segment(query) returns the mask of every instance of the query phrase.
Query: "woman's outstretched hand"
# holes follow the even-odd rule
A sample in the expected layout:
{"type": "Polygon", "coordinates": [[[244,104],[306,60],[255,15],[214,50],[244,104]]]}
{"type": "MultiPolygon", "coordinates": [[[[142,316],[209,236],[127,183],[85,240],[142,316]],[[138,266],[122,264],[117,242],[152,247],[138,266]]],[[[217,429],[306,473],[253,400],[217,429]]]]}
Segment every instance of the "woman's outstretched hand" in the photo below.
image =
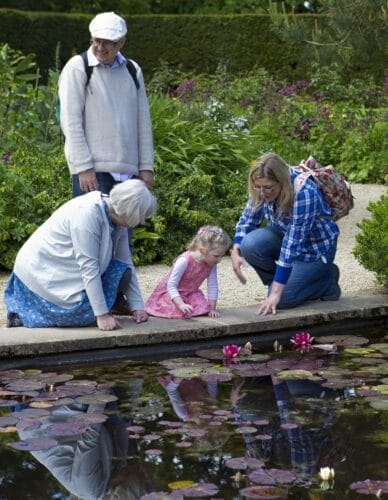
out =
{"type": "Polygon", "coordinates": [[[234,246],[231,252],[231,257],[233,270],[239,280],[242,284],[245,284],[247,280],[245,276],[242,272],[241,267],[246,265],[247,264],[245,260],[240,254],[240,250],[238,246],[234,246]]]}

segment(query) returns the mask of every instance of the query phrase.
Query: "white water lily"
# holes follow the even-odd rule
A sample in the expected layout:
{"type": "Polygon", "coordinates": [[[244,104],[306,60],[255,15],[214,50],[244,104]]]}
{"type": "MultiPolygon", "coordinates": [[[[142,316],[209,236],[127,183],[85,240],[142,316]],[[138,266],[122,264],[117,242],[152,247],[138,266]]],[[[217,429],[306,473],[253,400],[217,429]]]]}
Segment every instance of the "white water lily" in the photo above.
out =
{"type": "Polygon", "coordinates": [[[333,480],[335,475],[335,472],[333,468],[327,467],[321,467],[320,470],[319,475],[322,480],[325,481],[333,480]]]}

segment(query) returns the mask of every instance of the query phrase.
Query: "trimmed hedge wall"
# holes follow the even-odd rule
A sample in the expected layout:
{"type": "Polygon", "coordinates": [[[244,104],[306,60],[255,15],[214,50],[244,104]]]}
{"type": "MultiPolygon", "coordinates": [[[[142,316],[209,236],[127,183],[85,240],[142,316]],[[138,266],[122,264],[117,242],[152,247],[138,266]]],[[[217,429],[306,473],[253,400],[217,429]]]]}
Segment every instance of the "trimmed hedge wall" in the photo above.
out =
{"type": "MultiPolygon", "coordinates": [[[[167,15],[149,15],[145,16],[126,16],[128,27],[127,42],[123,52],[141,65],[147,79],[162,61],[185,70],[192,70],[196,73],[208,73],[214,71],[220,61],[228,62],[231,72],[245,71],[256,67],[264,67],[272,74],[280,78],[291,78],[304,75],[304,71],[295,49],[287,46],[274,35],[269,28],[269,17],[264,15],[215,16],[167,15]]],[[[35,53],[38,65],[44,78],[49,68],[62,67],[72,54],[81,52],[88,47],[90,38],[88,27],[91,15],[25,12],[7,9],[0,9],[0,42],[7,43],[14,49],[19,49],[24,54],[35,53]],[[55,57],[57,44],[60,43],[59,62],[55,57]]]]}
{"type": "MultiPolygon", "coordinates": [[[[284,43],[271,31],[269,15],[231,15],[209,16],[179,15],[147,15],[145,16],[126,16],[129,31],[124,53],[135,60],[142,66],[146,80],[150,77],[154,69],[159,67],[162,61],[185,70],[192,70],[196,74],[213,72],[220,61],[228,63],[231,72],[242,72],[258,67],[263,67],[276,78],[292,80],[305,77],[309,71],[299,57],[296,48],[284,43]]],[[[14,49],[19,49],[24,54],[35,53],[37,63],[45,81],[48,69],[56,68],[61,69],[72,54],[81,52],[89,46],[89,36],[88,26],[91,19],[91,15],[26,12],[8,9],[0,9],[0,42],[7,43],[14,49]],[[56,50],[59,42],[59,58],[56,62],[56,50]]],[[[384,60],[377,61],[378,68],[364,68],[371,74],[383,75],[384,60]]],[[[313,23],[316,16],[301,14],[313,23]]]]}

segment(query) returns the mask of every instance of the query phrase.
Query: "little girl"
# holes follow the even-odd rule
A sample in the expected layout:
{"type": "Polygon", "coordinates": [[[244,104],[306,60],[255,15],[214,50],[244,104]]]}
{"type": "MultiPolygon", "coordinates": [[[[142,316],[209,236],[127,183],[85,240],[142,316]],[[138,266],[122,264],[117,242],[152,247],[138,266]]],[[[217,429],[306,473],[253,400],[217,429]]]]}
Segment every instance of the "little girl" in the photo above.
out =
{"type": "Polygon", "coordinates": [[[217,266],[231,244],[230,238],[222,228],[215,226],[207,225],[200,228],[192,240],[187,246],[187,251],[176,258],[170,272],[161,279],[146,302],[145,309],[152,316],[167,318],[188,318],[208,314],[211,318],[219,317],[220,313],[216,309],[218,293],[217,266]],[[206,278],[208,300],[199,288],[206,278]]]}

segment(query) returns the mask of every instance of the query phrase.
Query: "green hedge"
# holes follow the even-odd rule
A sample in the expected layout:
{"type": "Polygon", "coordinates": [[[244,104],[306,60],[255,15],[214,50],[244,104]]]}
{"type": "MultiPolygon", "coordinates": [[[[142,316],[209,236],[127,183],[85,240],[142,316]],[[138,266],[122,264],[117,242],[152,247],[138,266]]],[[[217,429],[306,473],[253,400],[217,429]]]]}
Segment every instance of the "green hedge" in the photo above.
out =
{"type": "MultiPolygon", "coordinates": [[[[124,52],[142,65],[146,79],[150,78],[154,70],[164,63],[198,74],[213,72],[220,62],[226,62],[233,73],[248,71],[258,67],[264,67],[275,78],[293,80],[305,77],[308,70],[302,61],[297,50],[279,39],[270,29],[270,18],[266,15],[230,15],[210,16],[180,15],[126,16],[129,29],[127,42],[124,52]]],[[[20,50],[25,54],[34,53],[39,67],[45,81],[48,69],[61,68],[72,54],[82,52],[89,44],[89,34],[88,27],[91,15],[26,12],[8,9],[0,9],[0,43],[8,43],[12,48],[20,50]],[[58,44],[60,44],[59,57],[57,61],[56,52],[58,44]]],[[[383,75],[384,59],[382,53],[381,58],[374,59],[374,67],[364,68],[365,72],[376,75],[381,80],[383,75]]],[[[316,16],[300,14],[313,22],[316,16]]]]}

